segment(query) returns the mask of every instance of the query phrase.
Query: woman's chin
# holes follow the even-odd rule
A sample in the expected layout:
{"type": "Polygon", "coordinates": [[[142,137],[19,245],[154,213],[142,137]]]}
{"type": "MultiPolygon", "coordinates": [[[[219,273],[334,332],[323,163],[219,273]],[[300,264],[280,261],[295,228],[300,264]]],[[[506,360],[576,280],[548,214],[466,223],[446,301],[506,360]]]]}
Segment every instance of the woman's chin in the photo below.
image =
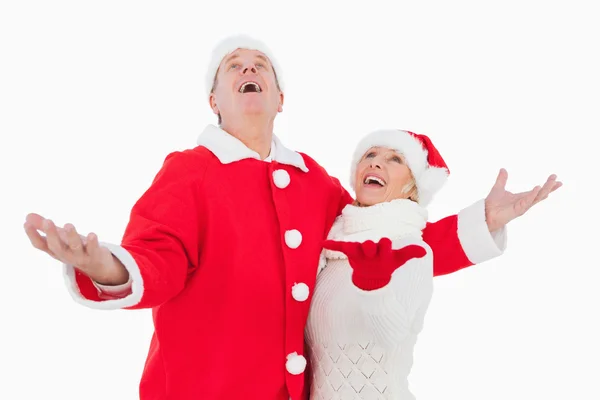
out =
{"type": "Polygon", "coordinates": [[[365,194],[357,196],[357,200],[360,205],[365,207],[374,205],[383,202],[384,200],[382,196],[368,195],[363,195],[365,194]]]}

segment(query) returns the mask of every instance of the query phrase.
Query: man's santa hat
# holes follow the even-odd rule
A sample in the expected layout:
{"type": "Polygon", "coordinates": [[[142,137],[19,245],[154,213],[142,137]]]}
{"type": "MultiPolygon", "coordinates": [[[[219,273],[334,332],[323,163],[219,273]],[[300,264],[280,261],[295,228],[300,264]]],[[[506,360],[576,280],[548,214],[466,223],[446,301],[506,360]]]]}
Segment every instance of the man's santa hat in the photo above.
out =
{"type": "Polygon", "coordinates": [[[256,50],[262,52],[270,61],[276,75],[280,90],[283,91],[282,71],[271,51],[263,42],[249,36],[240,34],[224,38],[213,49],[206,76],[206,91],[208,96],[210,95],[219,66],[223,59],[237,49],[243,49],[256,50]]]}
{"type": "Polygon", "coordinates": [[[400,130],[379,130],[369,134],[360,141],[356,148],[352,159],[350,183],[353,190],[355,190],[356,173],[357,165],[368,150],[373,147],[384,147],[393,149],[403,156],[407,165],[413,174],[418,192],[418,203],[423,206],[427,206],[435,194],[445,183],[449,175],[449,169],[440,154],[426,135],[416,134],[412,132],[400,130]]]}

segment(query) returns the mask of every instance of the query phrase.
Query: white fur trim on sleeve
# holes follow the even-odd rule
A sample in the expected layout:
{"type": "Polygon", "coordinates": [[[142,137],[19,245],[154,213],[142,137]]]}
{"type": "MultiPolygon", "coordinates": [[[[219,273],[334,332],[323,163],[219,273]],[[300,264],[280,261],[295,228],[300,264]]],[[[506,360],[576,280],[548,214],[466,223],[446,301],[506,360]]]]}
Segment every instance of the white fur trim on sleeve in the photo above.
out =
{"type": "Polygon", "coordinates": [[[499,256],[503,254],[507,243],[506,226],[490,234],[485,218],[485,200],[483,199],[460,211],[458,215],[458,237],[465,253],[468,259],[474,264],[478,264],[499,256]]]}
{"type": "Polygon", "coordinates": [[[120,309],[137,305],[140,301],[144,292],[143,282],[139,268],[135,260],[128,251],[120,246],[108,243],[100,243],[100,245],[109,249],[113,255],[121,261],[129,273],[131,284],[131,294],[121,299],[98,301],[89,300],[83,297],[76,282],[74,265],[63,264],[63,272],[66,285],[69,292],[73,299],[78,303],[93,309],[110,310],[120,309]]]}

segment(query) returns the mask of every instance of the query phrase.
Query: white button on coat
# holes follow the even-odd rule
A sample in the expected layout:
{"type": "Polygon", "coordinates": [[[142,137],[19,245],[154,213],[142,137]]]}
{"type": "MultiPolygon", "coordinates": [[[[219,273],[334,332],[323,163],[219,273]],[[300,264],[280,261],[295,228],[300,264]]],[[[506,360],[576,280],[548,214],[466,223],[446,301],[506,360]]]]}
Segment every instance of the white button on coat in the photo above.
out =
{"type": "Polygon", "coordinates": [[[280,169],[273,171],[273,179],[276,186],[281,189],[285,188],[289,185],[290,181],[290,176],[289,174],[286,170],[280,169]]]}
{"type": "Polygon", "coordinates": [[[286,369],[290,374],[294,375],[298,375],[304,372],[307,364],[307,361],[305,357],[297,354],[297,351],[292,353],[288,354],[286,364],[286,369]]]}
{"type": "Polygon", "coordinates": [[[289,230],[285,232],[285,242],[287,246],[293,249],[295,249],[299,247],[302,241],[302,237],[301,233],[297,230],[293,229],[295,230],[289,230]]]}
{"type": "Polygon", "coordinates": [[[302,283],[295,283],[292,288],[292,297],[297,301],[302,302],[308,299],[309,295],[309,288],[307,284],[300,282],[302,283]]]}

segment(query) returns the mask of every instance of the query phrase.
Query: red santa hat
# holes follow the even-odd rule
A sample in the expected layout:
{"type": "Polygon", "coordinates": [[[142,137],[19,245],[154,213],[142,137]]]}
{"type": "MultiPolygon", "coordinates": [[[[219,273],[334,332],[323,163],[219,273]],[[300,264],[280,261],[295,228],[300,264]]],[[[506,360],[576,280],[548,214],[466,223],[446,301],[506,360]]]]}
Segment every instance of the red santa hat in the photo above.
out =
{"type": "Polygon", "coordinates": [[[355,190],[356,170],[358,164],[368,149],[375,147],[384,147],[393,149],[403,156],[414,177],[418,193],[419,204],[427,206],[435,194],[445,183],[449,175],[449,169],[440,154],[427,136],[401,130],[379,130],[369,134],[360,141],[356,148],[352,159],[350,183],[353,190],[355,190]]]}
{"type": "Polygon", "coordinates": [[[280,89],[283,91],[282,69],[273,55],[271,50],[261,41],[246,35],[239,34],[239,35],[230,36],[223,39],[215,46],[212,52],[206,76],[206,83],[205,81],[207,95],[210,95],[219,66],[223,59],[228,55],[238,49],[243,49],[256,50],[262,52],[270,61],[275,72],[280,89]]]}

